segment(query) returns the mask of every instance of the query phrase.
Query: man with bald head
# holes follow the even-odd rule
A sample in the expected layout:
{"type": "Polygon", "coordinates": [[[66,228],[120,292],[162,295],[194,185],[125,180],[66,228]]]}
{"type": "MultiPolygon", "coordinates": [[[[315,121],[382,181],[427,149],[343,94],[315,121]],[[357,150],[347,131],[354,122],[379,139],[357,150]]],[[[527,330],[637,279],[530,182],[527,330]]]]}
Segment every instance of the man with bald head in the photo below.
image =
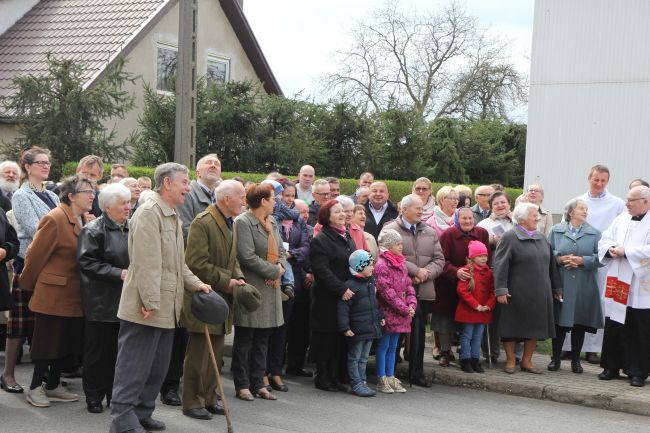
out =
{"type": "Polygon", "coordinates": [[[643,186],[636,186],[628,191],[626,203],[627,212],[618,215],[604,233],[599,243],[599,260],[607,266],[607,283],[605,295],[605,314],[606,318],[602,352],[601,365],[605,370],[598,376],[602,380],[610,380],[618,377],[621,369],[626,373],[632,386],[643,387],[650,370],[650,212],[650,188],[643,186]]]}
{"type": "Polygon", "coordinates": [[[298,180],[296,184],[296,197],[304,201],[310,205],[314,199],[312,192],[312,184],[314,180],[315,176],[315,169],[310,165],[305,165],[301,167],[298,176],[298,180]]]}
{"type": "Polygon", "coordinates": [[[409,383],[416,385],[426,387],[431,386],[423,371],[423,364],[426,330],[426,317],[435,298],[435,292],[434,281],[442,272],[445,260],[436,231],[431,227],[421,222],[423,211],[423,203],[420,197],[414,193],[404,197],[401,202],[402,215],[398,217],[393,221],[385,224],[384,230],[392,229],[397,231],[401,236],[403,241],[403,254],[406,259],[405,263],[410,277],[416,290],[418,304],[412,320],[409,356],[409,383]]]}
{"type": "Polygon", "coordinates": [[[389,199],[389,194],[387,186],[384,182],[377,181],[370,184],[370,193],[368,201],[364,206],[367,218],[364,230],[372,235],[376,240],[385,223],[393,220],[399,215],[396,207],[389,199]]]}
{"type": "Polygon", "coordinates": [[[476,203],[472,208],[475,224],[477,224],[481,221],[486,218],[490,215],[490,210],[489,199],[494,190],[491,185],[482,185],[477,187],[474,192],[476,203]]]}

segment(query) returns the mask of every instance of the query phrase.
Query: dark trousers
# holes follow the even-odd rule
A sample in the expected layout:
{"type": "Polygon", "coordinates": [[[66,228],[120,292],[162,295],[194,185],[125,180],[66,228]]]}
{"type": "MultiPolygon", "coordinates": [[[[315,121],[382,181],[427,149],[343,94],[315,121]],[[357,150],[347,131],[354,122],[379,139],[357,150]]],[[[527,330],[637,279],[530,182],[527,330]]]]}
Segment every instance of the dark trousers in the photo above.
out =
{"type": "Polygon", "coordinates": [[[287,332],[287,371],[298,371],[304,368],[305,359],[310,343],[310,333],[309,318],[310,304],[308,298],[306,302],[298,301],[294,303],[288,325],[287,332]]]}
{"type": "Polygon", "coordinates": [[[288,323],[291,316],[294,303],[294,299],[290,299],[282,303],[284,323],[283,325],[274,329],[269,340],[269,349],[267,359],[267,367],[266,372],[271,375],[276,376],[281,376],[285,360],[288,323]]]}
{"type": "Polygon", "coordinates": [[[232,352],[232,360],[231,369],[236,390],[246,389],[250,389],[254,391],[264,387],[263,378],[265,373],[269,339],[274,328],[255,328],[236,326],[235,331],[232,352]]]}
{"type": "Polygon", "coordinates": [[[168,368],[174,336],[174,329],[165,329],[142,325],[121,320],[118,338],[118,351],[113,388],[113,397],[111,407],[112,420],[110,433],[124,432],[133,429],[141,428],[140,420],[150,418],[155,408],[155,401],[168,368]]]}
{"type": "MultiPolygon", "coordinates": [[[[183,380],[182,407],[183,410],[202,408],[216,404],[217,379],[211,359],[205,335],[201,333],[189,332],[184,365],[183,380]]],[[[221,363],[224,345],[224,335],[210,335],[212,345],[219,370],[221,371],[221,363]]]]}
{"type": "Polygon", "coordinates": [[[180,380],[183,374],[183,366],[187,344],[188,334],[185,328],[177,327],[174,331],[173,345],[168,370],[160,391],[164,393],[171,389],[178,390],[180,384],[180,380]]]}
{"type": "Polygon", "coordinates": [[[105,396],[108,402],[112,399],[112,391],[117,353],[118,337],[120,325],[119,322],[104,322],[86,321],[85,325],[85,329],[83,365],[83,387],[87,402],[94,401],[101,402],[105,396]]]}
{"type": "Polygon", "coordinates": [[[625,324],[621,324],[606,317],[601,360],[601,367],[609,369],[623,369],[628,376],[632,376],[646,378],[650,372],[650,309],[635,309],[627,307],[625,324]]]}
{"type": "Polygon", "coordinates": [[[567,333],[571,331],[571,360],[575,362],[579,361],[582,348],[585,336],[585,331],[583,330],[567,328],[556,325],[555,327],[556,331],[556,338],[552,338],[552,356],[555,360],[559,360],[562,353],[562,349],[567,333]]]}
{"type": "Polygon", "coordinates": [[[418,304],[414,316],[412,320],[409,350],[409,378],[424,377],[423,367],[423,363],[425,344],[427,315],[431,309],[432,301],[418,300],[418,304]]]}

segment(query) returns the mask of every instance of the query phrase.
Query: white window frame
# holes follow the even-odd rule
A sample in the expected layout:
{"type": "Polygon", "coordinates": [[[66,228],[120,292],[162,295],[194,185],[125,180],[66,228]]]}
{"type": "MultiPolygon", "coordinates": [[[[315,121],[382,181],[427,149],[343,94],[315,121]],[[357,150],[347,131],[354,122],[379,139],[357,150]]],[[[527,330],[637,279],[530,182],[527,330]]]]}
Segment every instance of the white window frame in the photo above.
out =
{"type": "Polygon", "coordinates": [[[224,83],[218,83],[223,84],[227,83],[230,79],[230,59],[226,57],[214,54],[209,53],[206,57],[206,77],[207,81],[216,82],[210,78],[209,72],[210,64],[211,62],[215,63],[219,63],[225,65],[225,78],[224,83]]]}
{"type": "MultiPolygon", "coordinates": [[[[159,54],[161,49],[175,52],[177,61],[178,61],[178,47],[169,44],[157,43],[156,46],[155,68],[156,72],[156,90],[158,94],[167,95],[171,95],[174,93],[169,90],[159,88],[159,54]]],[[[176,69],[177,72],[177,66],[176,69]]]]}

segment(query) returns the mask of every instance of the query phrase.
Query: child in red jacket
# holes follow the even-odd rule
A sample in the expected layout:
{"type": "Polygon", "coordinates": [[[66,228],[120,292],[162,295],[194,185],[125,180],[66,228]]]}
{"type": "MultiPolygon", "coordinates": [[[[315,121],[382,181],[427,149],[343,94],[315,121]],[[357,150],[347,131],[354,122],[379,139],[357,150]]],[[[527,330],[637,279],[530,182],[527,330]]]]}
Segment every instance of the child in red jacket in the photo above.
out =
{"type": "Polygon", "coordinates": [[[492,321],[492,311],[496,303],[493,273],[487,264],[488,256],[487,246],[479,241],[471,241],[468,246],[469,251],[467,265],[464,269],[468,270],[471,276],[467,281],[459,280],[457,286],[459,301],[454,319],[462,325],[462,332],[460,338],[461,351],[460,356],[461,369],[468,373],[476,372],[483,373],[484,371],[480,364],[481,342],[485,326],[492,321]]]}

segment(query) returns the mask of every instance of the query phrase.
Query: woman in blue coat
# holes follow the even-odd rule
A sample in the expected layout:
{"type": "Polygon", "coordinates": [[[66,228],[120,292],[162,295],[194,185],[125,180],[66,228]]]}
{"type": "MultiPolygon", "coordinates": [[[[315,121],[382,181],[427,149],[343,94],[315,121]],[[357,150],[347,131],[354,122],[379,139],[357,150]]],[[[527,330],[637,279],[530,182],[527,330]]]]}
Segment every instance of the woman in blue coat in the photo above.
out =
{"type": "Polygon", "coordinates": [[[547,370],[556,371],[560,368],[560,356],[566,333],[571,331],[571,368],[574,373],[583,373],[579,359],[586,332],[595,333],[597,329],[603,328],[603,318],[599,291],[596,279],[597,270],[601,265],[598,260],[598,243],[602,234],[586,222],[588,208],[587,203],[579,199],[572,199],[565,207],[564,222],[553,226],[549,238],[563,283],[563,297],[561,301],[554,299],[554,308],[556,328],[556,336],[552,343],[552,358],[547,370]]]}

